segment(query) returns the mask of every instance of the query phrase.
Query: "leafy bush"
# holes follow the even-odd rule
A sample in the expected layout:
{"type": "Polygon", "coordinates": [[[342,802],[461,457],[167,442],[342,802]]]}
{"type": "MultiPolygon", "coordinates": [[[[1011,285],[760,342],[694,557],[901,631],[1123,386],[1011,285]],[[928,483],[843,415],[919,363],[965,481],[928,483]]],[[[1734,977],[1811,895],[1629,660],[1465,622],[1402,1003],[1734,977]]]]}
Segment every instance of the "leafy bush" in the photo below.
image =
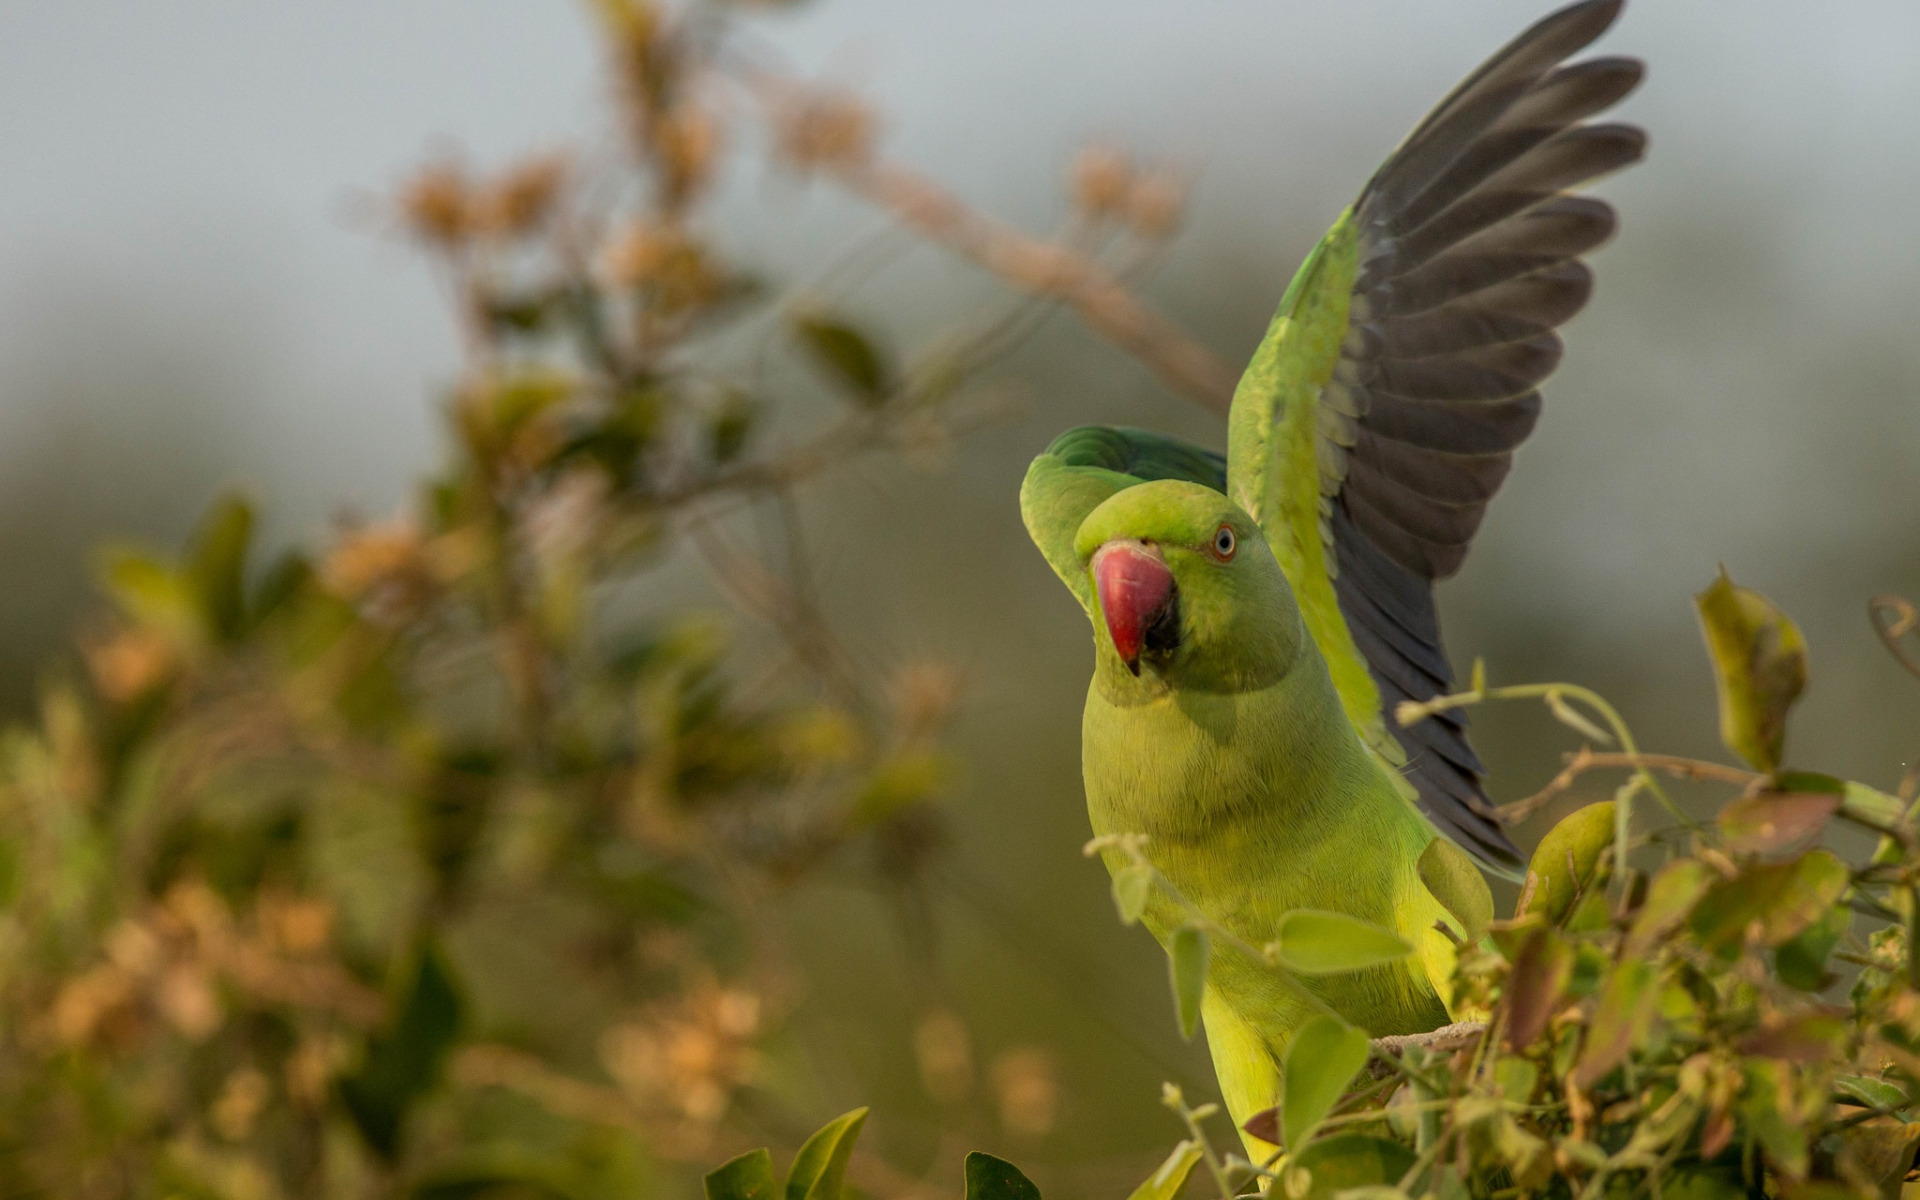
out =
{"type": "MultiPolygon", "coordinates": [[[[0,1169],[7,1190],[77,1196],[627,1195],[661,1185],[660,1164],[704,1162],[720,1148],[811,1123],[765,1080],[766,1043],[791,984],[774,938],[781,898],[835,860],[915,914],[922,868],[941,843],[933,802],[955,770],[941,737],[956,699],[955,673],[937,662],[879,667],[842,644],[819,610],[795,492],[860,455],[925,458],[991,415],[964,386],[1052,305],[1071,306],[1148,358],[1180,342],[1084,251],[1018,235],[878,155],[875,116],[859,101],[779,74],[732,37],[736,5],[598,0],[621,131],[609,162],[542,154],[490,175],[444,159],[409,180],[389,212],[445,281],[467,356],[444,401],[447,461],[391,519],[347,523],[326,544],[259,563],[249,503],[225,497],[180,555],[113,550],[100,571],[112,607],[86,630],[78,661],[49,677],[35,722],[0,739],[0,1169]],[[907,228],[1003,276],[1016,293],[912,356],[840,313],[822,287],[780,295],[722,254],[704,218],[730,133],[760,114],[779,170],[834,182],[907,228]],[[678,548],[761,633],[740,650],[731,625],[659,601],[664,564],[678,548]]],[[[1079,232],[1133,252],[1170,230],[1180,205],[1167,180],[1107,156],[1079,232]]],[[[1221,384],[1191,347],[1162,373],[1192,388],[1221,384]]]]}
{"type": "MultiPolygon", "coordinates": [[[[1192,1106],[1170,1085],[1165,1098],[1189,1131],[1133,1200],[1171,1200],[1202,1165],[1221,1200],[1256,1190],[1276,1200],[1403,1200],[1407,1197],[1896,1197],[1913,1177],[1920,1144],[1920,852],[1920,812],[1911,771],[1898,795],[1783,765],[1788,715],[1806,680],[1806,647],[1795,625],[1767,601],[1723,576],[1696,598],[1719,689],[1722,738],[1747,767],[1638,752],[1616,713],[1594,694],[1566,684],[1489,688],[1477,667],[1472,690],[1401,710],[1408,723],[1439,709],[1497,699],[1539,698],[1590,742],[1527,808],[1556,796],[1587,770],[1622,769],[1629,774],[1613,799],[1574,810],[1540,841],[1512,916],[1499,920],[1469,901],[1455,911],[1467,931],[1453,984],[1465,1007],[1485,1016],[1432,1033],[1375,1040],[1331,1013],[1307,1022],[1287,1050],[1281,1103],[1246,1122],[1247,1145],[1277,1147],[1259,1162],[1217,1148],[1207,1126],[1218,1105],[1192,1106]],[[1737,789],[1710,824],[1694,820],[1666,794],[1660,773],[1737,789]],[[1851,864],[1817,841],[1833,826],[1851,826],[1878,839],[1871,853],[1851,864]],[[1619,752],[1595,752],[1594,742],[1620,742],[1619,752]]],[[[1242,954],[1277,972],[1312,975],[1361,969],[1411,952],[1393,932],[1333,913],[1290,912],[1268,946],[1247,946],[1194,910],[1169,952],[1176,1006],[1189,1035],[1211,955],[1242,954]]],[[[1113,879],[1121,919],[1136,921],[1152,889],[1170,889],[1129,837],[1096,840],[1134,851],[1134,864],[1113,879]]],[[[1016,1169],[980,1154],[966,1163],[968,1198],[1039,1195],[1016,1169]]],[[[1874,603],[1876,625],[1901,662],[1920,675],[1900,640],[1920,624],[1913,606],[1885,596],[1874,603]]],[[[751,1200],[736,1163],[708,1177],[710,1200],[751,1200]]],[[[1421,872],[1443,899],[1472,891],[1445,886],[1455,854],[1431,850],[1421,872]]]]}

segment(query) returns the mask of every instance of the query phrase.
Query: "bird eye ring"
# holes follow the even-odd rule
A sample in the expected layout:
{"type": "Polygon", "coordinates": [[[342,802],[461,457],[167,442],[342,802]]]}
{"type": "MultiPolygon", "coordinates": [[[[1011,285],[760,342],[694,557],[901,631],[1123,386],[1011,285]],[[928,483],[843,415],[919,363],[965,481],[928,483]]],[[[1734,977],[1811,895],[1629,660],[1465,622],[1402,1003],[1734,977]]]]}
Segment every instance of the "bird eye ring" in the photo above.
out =
{"type": "Polygon", "coordinates": [[[1230,525],[1222,524],[1216,531],[1213,537],[1211,547],[1212,552],[1217,559],[1223,562],[1231,561],[1237,549],[1237,539],[1230,525]]]}

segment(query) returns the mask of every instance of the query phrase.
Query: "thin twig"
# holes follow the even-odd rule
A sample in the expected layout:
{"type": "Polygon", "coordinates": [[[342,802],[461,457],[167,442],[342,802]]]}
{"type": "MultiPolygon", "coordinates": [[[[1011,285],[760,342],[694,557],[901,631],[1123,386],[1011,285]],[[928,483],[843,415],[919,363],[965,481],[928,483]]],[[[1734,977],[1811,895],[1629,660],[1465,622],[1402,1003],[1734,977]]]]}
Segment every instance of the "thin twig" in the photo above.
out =
{"type": "Polygon", "coordinates": [[[934,242],[978,264],[1011,285],[1030,294],[1056,299],[1072,308],[1093,331],[1135,356],[1168,386],[1225,416],[1238,378],[1210,352],[1142,302],[1104,268],[1061,247],[1032,238],[972,210],[931,181],[895,164],[872,163],[844,168],[835,177],[852,192],[892,213],[897,220],[934,242]]]}
{"type": "Polygon", "coordinates": [[[1538,792],[1502,807],[1498,811],[1503,820],[1511,823],[1523,820],[1570,788],[1579,776],[1591,770],[1620,768],[1658,770],[1685,780],[1722,782],[1746,788],[1763,781],[1765,777],[1753,772],[1710,761],[1665,754],[1633,754],[1617,752],[1597,752],[1584,747],[1565,756],[1566,767],[1538,792]]]}

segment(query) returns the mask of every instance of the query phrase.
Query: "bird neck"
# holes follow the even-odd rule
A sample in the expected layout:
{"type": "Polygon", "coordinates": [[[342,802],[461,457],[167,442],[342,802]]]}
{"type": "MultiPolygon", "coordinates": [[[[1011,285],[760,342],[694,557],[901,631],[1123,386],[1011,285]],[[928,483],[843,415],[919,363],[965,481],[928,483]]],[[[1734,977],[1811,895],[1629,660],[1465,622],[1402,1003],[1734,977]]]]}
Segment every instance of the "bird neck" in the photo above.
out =
{"type": "Polygon", "coordinates": [[[1267,688],[1238,692],[1188,692],[1145,674],[1136,679],[1124,671],[1097,670],[1089,692],[1083,734],[1083,767],[1095,832],[1137,832],[1162,841],[1198,843],[1243,821],[1283,820],[1291,841],[1312,842],[1316,829],[1377,807],[1385,817],[1407,809],[1384,770],[1368,752],[1346,715],[1318,650],[1307,641],[1291,670],[1267,688]]]}

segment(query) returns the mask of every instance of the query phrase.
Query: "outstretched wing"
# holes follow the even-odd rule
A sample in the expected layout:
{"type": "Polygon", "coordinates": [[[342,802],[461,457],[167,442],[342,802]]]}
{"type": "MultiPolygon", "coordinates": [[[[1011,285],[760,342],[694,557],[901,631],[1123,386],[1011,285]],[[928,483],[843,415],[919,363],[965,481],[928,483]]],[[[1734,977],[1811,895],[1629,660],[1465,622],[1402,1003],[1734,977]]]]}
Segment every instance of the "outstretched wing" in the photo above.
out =
{"type": "Polygon", "coordinates": [[[1524,865],[1482,789],[1482,770],[1457,709],[1400,729],[1391,714],[1404,699],[1423,700],[1451,689],[1452,675],[1438,629],[1432,583],[1457,571],[1485,510],[1539,414],[1540,384],[1558,364],[1563,346],[1555,330],[1585,305],[1592,275],[1579,257],[1608,239],[1616,223],[1608,204],[1568,192],[1643,156],[1645,136],[1633,126],[1585,122],[1629,93],[1643,76],[1638,61],[1611,57],[1561,65],[1613,24],[1623,0],[1584,0],[1543,19],[1475,71],[1420,123],[1311,254],[1290,286],[1235,395],[1230,421],[1229,494],[1263,523],[1351,717],[1382,757],[1405,770],[1423,810],[1440,830],[1492,868],[1513,875],[1524,865]]]}

